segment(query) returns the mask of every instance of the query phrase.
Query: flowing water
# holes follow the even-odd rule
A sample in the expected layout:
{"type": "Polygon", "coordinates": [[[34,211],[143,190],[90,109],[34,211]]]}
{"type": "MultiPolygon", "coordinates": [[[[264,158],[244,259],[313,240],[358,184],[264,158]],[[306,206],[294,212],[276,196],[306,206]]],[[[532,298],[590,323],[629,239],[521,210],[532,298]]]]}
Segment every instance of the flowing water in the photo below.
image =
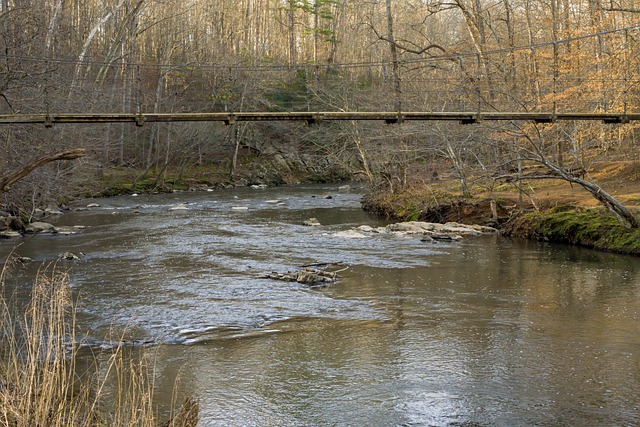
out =
{"type": "MultiPolygon", "coordinates": [[[[100,207],[67,213],[56,220],[59,225],[82,225],[88,227],[74,236],[28,236],[15,251],[35,259],[24,272],[9,281],[18,294],[29,290],[29,271],[65,252],[83,254],[78,262],[58,262],[71,268],[72,286],[80,297],[79,320],[90,344],[99,348],[112,330],[134,343],[152,343],[157,399],[168,407],[177,381],[181,392],[200,400],[202,426],[473,426],[640,425],[640,263],[636,257],[619,256],[570,247],[487,236],[471,237],[455,243],[425,243],[414,237],[378,235],[355,239],[335,234],[360,225],[381,225],[381,220],[367,216],[359,208],[360,194],[344,194],[331,187],[313,186],[259,190],[241,190],[99,199],[100,207]],[[349,266],[337,284],[311,289],[304,285],[259,278],[260,273],[293,271],[298,265],[338,261],[349,266]],[[317,217],[322,227],[301,226],[308,217],[317,217]],[[169,210],[182,203],[187,209],[169,210]]],[[[17,242],[0,240],[0,256],[5,256],[17,242]]]]}

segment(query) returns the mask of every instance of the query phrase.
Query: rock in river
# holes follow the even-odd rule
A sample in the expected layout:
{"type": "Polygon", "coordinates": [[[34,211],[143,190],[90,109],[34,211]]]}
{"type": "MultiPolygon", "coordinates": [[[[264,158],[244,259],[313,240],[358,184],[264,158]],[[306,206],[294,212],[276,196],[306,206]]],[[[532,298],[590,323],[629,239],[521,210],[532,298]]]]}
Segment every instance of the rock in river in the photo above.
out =
{"type": "Polygon", "coordinates": [[[49,233],[54,231],[54,227],[52,224],[44,222],[35,222],[28,224],[25,228],[25,232],[28,233],[49,233]]]}
{"type": "MultiPolygon", "coordinates": [[[[61,260],[75,261],[80,260],[80,257],[77,255],[73,253],[69,252],[65,252],[58,255],[58,259],[61,260]]],[[[81,252],[80,255],[83,255],[81,252]]]]}
{"type": "Polygon", "coordinates": [[[274,272],[258,276],[261,278],[265,278],[283,281],[299,283],[314,287],[319,286],[324,286],[336,282],[338,277],[337,272],[331,272],[319,269],[309,268],[305,268],[298,271],[283,273],[274,272]]]}
{"type": "Polygon", "coordinates": [[[485,233],[493,233],[498,231],[494,228],[477,225],[467,225],[454,222],[450,222],[445,224],[414,221],[409,221],[387,225],[386,227],[379,227],[375,228],[364,225],[347,232],[336,233],[336,236],[349,237],[362,237],[365,233],[390,234],[402,236],[411,235],[418,235],[422,237],[422,241],[427,241],[448,240],[452,241],[462,239],[462,236],[473,236],[485,233]]]}
{"type": "Polygon", "coordinates": [[[316,218],[312,217],[304,221],[303,224],[305,226],[321,226],[321,224],[316,218]]]}
{"type": "Polygon", "coordinates": [[[6,230],[8,231],[4,231],[0,232],[0,238],[5,239],[18,238],[22,237],[22,234],[20,232],[12,230],[6,230]]]}
{"type": "Polygon", "coordinates": [[[184,204],[179,204],[169,208],[168,210],[171,211],[179,211],[188,210],[188,207],[184,204]]]}

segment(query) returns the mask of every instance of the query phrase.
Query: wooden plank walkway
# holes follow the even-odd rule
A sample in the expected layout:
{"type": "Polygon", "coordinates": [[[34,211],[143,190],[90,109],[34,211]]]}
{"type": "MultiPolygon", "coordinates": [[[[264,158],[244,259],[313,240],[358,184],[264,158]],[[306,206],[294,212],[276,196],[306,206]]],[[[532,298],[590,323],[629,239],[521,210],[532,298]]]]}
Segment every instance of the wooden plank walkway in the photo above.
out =
{"type": "Polygon", "coordinates": [[[24,114],[0,115],[0,124],[42,124],[50,128],[53,124],[74,123],[132,123],[142,127],[145,123],[174,122],[218,121],[229,125],[238,122],[263,121],[305,121],[309,124],[313,124],[328,121],[352,120],[383,121],[387,123],[401,123],[405,121],[457,121],[463,124],[471,124],[483,121],[533,121],[539,123],[550,123],[560,120],[600,121],[613,124],[626,123],[640,120],[640,113],[578,113],[566,112],[560,113],[538,112],[404,112],[400,113],[394,112],[236,112],[234,113],[144,113],[138,114],[116,113],[60,114],[56,113],[46,114],[24,114]]]}

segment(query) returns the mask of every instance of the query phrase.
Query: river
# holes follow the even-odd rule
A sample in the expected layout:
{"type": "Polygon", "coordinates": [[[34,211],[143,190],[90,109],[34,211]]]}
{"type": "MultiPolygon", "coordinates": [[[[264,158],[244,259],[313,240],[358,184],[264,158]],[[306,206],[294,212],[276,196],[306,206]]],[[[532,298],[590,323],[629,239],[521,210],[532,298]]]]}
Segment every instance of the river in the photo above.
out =
{"type": "MultiPolygon", "coordinates": [[[[89,343],[99,348],[113,330],[128,340],[153,343],[156,396],[160,404],[168,407],[176,381],[182,394],[198,398],[202,426],[425,426],[640,425],[640,262],[635,258],[558,245],[510,239],[490,235],[439,244],[421,242],[418,238],[381,235],[358,239],[334,235],[360,225],[380,225],[384,222],[359,210],[360,193],[340,193],[335,186],[289,187],[120,197],[87,201],[101,206],[64,214],[55,220],[58,225],[86,225],[79,234],[70,236],[26,236],[15,252],[35,260],[7,284],[19,294],[29,290],[29,272],[65,252],[81,254],[81,261],[58,263],[71,269],[72,288],[79,296],[78,319],[89,343]],[[338,283],[323,288],[259,278],[260,273],[293,271],[298,265],[338,261],[348,266],[338,283]],[[304,227],[303,220],[315,216],[323,226],[304,227]],[[187,209],[169,210],[183,204],[187,209]]],[[[0,241],[1,258],[16,246],[16,241],[0,241]]]]}

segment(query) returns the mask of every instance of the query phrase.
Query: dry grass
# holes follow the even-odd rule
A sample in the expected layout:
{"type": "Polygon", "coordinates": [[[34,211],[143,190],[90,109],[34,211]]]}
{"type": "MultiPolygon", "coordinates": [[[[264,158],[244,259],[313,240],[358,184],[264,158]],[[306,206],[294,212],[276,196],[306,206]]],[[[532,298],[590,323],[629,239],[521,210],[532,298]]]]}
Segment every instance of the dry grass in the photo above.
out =
{"type": "MultiPolygon", "coordinates": [[[[0,426],[14,427],[55,426],[159,426],[153,405],[153,384],[150,367],[145,357],[133,359],[125,355],[122,347],[117,347],[99,361],[97,357],[89,363],[90,367],[79,369],[78,341],[74,310],[69,288],[69,275],[53,266],[42,269],[37,276],[27,306],[21,309],[6,298],[4,283],[10,268],[6,264],[0,272],[0,388],[0,426]]],[[[177,411],[173,418],[163,425],[190,427],[195,426],[198,418],[198,404],[189,399],[177,411]]]]}

